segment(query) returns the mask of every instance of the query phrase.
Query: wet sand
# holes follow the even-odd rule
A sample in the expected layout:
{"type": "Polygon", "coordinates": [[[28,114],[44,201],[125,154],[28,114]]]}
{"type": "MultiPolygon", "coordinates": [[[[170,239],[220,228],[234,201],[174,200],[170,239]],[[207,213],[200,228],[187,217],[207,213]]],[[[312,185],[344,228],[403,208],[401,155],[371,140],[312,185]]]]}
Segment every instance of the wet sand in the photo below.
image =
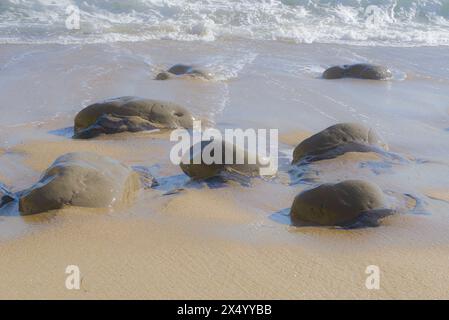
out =
{"type": "Polygon", "coordinates": [[[14,191],[30,186],[57,157],[66,152],[91,151],[115,158],[130,166],[144,166],[154,174],[161,185],[154,189],[142,191],[132,208],[109,210],[71,208],[28,217],[20,217],[14,207],[0,210],[0,298],[332,298],[448,298],[449,228],[447,192],[449,171],[449,113],[449,70],[444,64],[448,54],[446,48],[375,48],[328,45],[300,45],[289,43],[243,42],[185,43],[153,41],[146,43],[122,43],[98,45],[4,45],[0,54],[0,180],[14,191]],[[133,95],[172,101],[188,108],[198,116],[213,120],[217,128],[280,128],[280,169],[276,180],[253,179],[251,187],[232,182],[191,183],[178,167],[170,163],[168,156],[171,145],[166,132],[122,134],[85,141],[70,140],[74,115],[88,104],[106,97],[133,95]],[[385,219],[380,227],[351,230],[316,227],[296,228],[289,225],[288,211],[296,194],[315,184],[349,179],[366,179],[395,194],[411,194],[422,203],[419,210],[394,215],[385,219]],[[320,161],[307,167],[301,176],[311,178],[293,186],[289,173],[292,150],[301,140],[333,124],[344,121],[361,122],[375,128],[389,144],[390,150],[398,158],[387,158],[374,154],[348,154],[333,160],[320,161]],[[395,78],[387,83],[349,79],[330,81],[319,79],[320,73],[329,65],[362,61],[391,65],[395,78]],[[186,80],[153,81],[155,71],[179,62],[200,64],[216,70],[216,81],[186,80]],[[83,280],[80,292],[65,289],[65,267],[70,264],[79,265],[83,280]],[[367,290],[365,268],[373,263],[381,269],[381,290],[367,290]]]}

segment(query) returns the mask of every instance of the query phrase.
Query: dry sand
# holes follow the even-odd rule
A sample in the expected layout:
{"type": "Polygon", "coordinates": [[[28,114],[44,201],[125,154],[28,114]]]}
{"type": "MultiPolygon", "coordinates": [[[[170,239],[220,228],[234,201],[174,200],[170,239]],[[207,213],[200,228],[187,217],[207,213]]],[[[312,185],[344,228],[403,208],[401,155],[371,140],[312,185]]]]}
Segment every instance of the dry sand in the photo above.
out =
{"type": "Polygon", "coordinates": [[[51,218],[51,225],[36,232],[0,244],[3,258],[0,263],[1,277],[0,298],[117,298],[121,299],[134,298],[178,298],[219,299],[314,298],[448,298],[447,277],[449,249],[447,245],[436,243],[431,245],[421,242],[422,235],[416,233],[415,224],[419,223],[421,232],[444,232],[429,226],[425,218],[398,218],[393,224],[401,224],[401,228],[369,230],[354,232],[321,229],[300,231],[265,223],[259,225],[262,219],[241,205],[217,200],[217,191],[202,192],[201,198],[194,192],[166,202],[161,212],[154,217],[126,216],[81,212],[75,209],[66,210],[51,218]],[[65,267],[73,263],[80,267],[82,279],[81,291],[70,291],[65,288],[65,267]],[[365,268],[373,263],[381,267],[381,289],[370,291],[365,288],[365,268]],[[240,229],[251,234],[241,239],[230,235],[240,229]],[[408,237],[408,241],[391,245],[395,237],[408,237]],[[211,232],[220,229],[226,230],[223,234],[211,232]],[[312,243],[320,240],[321,246],[312,243]]]}

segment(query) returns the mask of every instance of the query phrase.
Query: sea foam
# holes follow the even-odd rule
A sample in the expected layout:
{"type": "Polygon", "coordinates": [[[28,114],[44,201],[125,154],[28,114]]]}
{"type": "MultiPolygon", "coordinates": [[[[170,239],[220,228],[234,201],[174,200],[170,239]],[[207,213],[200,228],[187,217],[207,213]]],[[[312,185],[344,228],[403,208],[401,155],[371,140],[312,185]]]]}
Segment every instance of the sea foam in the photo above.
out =
{"type": "Polygon", "coordinates": [[[361,45],[414,46],[449,45],[449,1],[445,0],[289,0],[132,0],[125,1],[113,0],[63,0],[59,1],[41,0],[3,0],[0,4],[0,43],[98,43],[122,41],[142,41],[154,39],[166,39],[186,41],[200,40],[205,41],[233,38],[293,41],[299,43],[339,43],[361,45]],[[65,22],[68,15],[66,10],[71,4],[79,8],[80,30],[67,30],[65,22]]]}

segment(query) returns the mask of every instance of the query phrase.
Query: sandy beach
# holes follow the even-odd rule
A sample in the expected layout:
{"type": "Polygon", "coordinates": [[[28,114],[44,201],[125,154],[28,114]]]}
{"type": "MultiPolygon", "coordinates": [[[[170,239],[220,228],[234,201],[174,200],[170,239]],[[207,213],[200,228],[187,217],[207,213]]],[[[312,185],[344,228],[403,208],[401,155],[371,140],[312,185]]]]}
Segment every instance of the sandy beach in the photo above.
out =
{"type": "Polygon", "coordinates": [[[56,158],[65,153],[89,151],[113,158],[129,166],[146,168],[158,180],[159,186],[140,190],[133,205],[111,209],[71,207],[28,216],[21,215],[16,202],[0,208],[0,299],[389,299],[449,299],[449,159],[449,52],[446,45],[396,46],[335,43],[301,43],[289,40],[275,41],[222,37],[213,41],[160,39],[95,43],[36,43],[32,42],[2,43],[0,50],[0,181],[13,193],[33,185],[56,158]],[[88,105],[110,97],[136,96],[173,102],[183,106],[221,131],[227,128],[279,129],[279,170],[275,178],[253,177],[249,184],[232,181],[192,181],[168,157],[173,144],[167,131],[112,134],[86,140],[72,139],[75,114],[88,105]],[[288,214],[293,200],[298,193],[313,186],[349,179],[363,179],[377,184],[401,211],[384,219],[377,228],[292,227],[288,214]],[[389,145],[389,157],[373,152],[362,153],[350,152],[336,158],[312,163],[295,179],[290,170],[293,150],[301,141],[335,123],[356,122],[372,127],[389,145]],[[369,81],[357,79],[323,80],[321,75],[328,66],[360,62],[387,65],[394,76],[390,81],[369,81]],[[188,79],[153,80],[157,73],[176,63],[186,63],[203,66],[215,74],[212,80],[188,79]],[[81,290],[68,290],[65,286],[67,265],[78,265],[81,273],[81,290]],[[381,273],[380,290],[368,290],[365,285],[366,267],[377,265],[381,273]]]}

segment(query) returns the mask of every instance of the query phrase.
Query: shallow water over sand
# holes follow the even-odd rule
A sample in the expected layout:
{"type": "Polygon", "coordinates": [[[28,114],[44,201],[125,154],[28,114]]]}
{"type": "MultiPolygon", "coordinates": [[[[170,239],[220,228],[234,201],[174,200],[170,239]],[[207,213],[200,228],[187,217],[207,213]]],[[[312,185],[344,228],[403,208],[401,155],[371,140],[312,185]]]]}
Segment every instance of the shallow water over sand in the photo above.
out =
{"type": "MultiPolygon", "coordinates": [[[[77,229],[87,233],[85,242],[100,238],[101,250],[109,250],[102,233],[114,243],[119,240],[110,234],[117,230],[132,243],[160,242],[160,248],[153,248],[163,259],[156,269],[162,272],[163,264],[184,263],[190,268],[201,265],[210,272],[226,279],[230,273],[222,267],[212,268],[228,255],[243,253],[242,261],[229,257],[230,266],[245,269],[255,263],[268,264],[276,256],[295,265],[283,266],[296,277],[281,277],[283,270],[263,269],[253,279],[243,272],[239,276],[264,288],[267,297],[330,297],[334,292],[319,286],[329,278],[322,276],[308,294],[295,292],[287,283],[303,280],[304,270],[298,265],[307,257],[318,264],[323,271],[333,268],[363,273],[366,263],[383,263],[387,272],[399,272],[401,259],[415,279],[428,285],[424,291],[413,290],[397,280],[390,282],[380,296],[447,296],[444,286],[449,280],[443,270],[449,266],[449,218],[449,68],[445,63],[449,57],[449,51],[444,47],[396,48],[247,41],[189,42],[152,41],[148,42],[81,45],[1,45],[0,58],[0,180],[15,191],[31,185],[60,154],[73,151],[94,151],[117,159],[131,166],[146,166],[162,184],[154,190],[144,190],[132,208],[114,211],[81,209],[69,209],[34,217],[21,218],[13,208],[3,209],[0,218],[0,246],[8,252],[12,262],[2,262],[5,271],[15,266],[13,249],[28,250],[35,238],[45,249],[47,241],[67,232],[66,242],[79,241],[77,229]],[[171,143],[165,133],[120,134],[87,141],[70,140],[74,115],[86,105],[105,98],[132,95],[172,101],[183,105],[200,117],[211,119],[218,128],[279,128],[281,154],[279,176],[273,180],[254,179],[250,187],[237,182],[187,183],[188,179],[168,158],[171,143]],[[386,192],[413,195],[420,203],[419,210],[389,217],[380,228],[351,230],[290,227],[285,217],[296,193],[316,183],[331,182],[356,178],[374,181],[386,192]],[[292,149],[305,137],[338,122],[360,122],[372,127],[388,142],[393,158],[373,155],[351,155],[309,165],[299,184],[292,185],[289,172],[292,149]],[[390,66],[395,76],[392,81],[324,80],[319,76],[329,65],[368,62],[390,66]],[[153,81],[155,73],[176,63],[190,63],[206,67],[215,73],[214,81],[176,79],[164,81],[153,81]],[[192,238],[192,257],[182,262],[159,251],[165,247],[176,252],[175,246],[192,238]],[[211,246],[198,249],[197,242],[211,241],[211,246]],[[147,235],[141,226],[146,224],[153,234],[147,235]],[[415,262],[430,260],[429,266],[415,262]],[[169,191],[179,188],[185,189],[173,194],[169,191]],[[163,236],[181,230],[177,236],[163,236]],[[262,252],[273,249],[271,256],[262,252]],[[95,226],[102,231],[95,236],[95,226]],[[270,285],[263,285],[263,276],[270,285]]],[[[151,296],[178,297],[213,297],[210,287],[198,292],[187,285],[178,291],[145,291],[151,296]]],[[[337,282],[330,287],[340,287],[342,297],[370,295],[358,287],[343,289],[337,282]]],[[[221,297],[247,297],[245,289],[238,291],[238,284],[232,283],[221,297]]],[[[82,258],[80,249],[67,243],[54,250],[68,248],[92,270],[89,256],[82,258]]],[[[66,252],[56,260],[61,264],[72,255],[66,252]]],[[[45,292],[51,297],[61,293],[55,288],[45,292]]],[[[141,254],[137,246],[124,255],[141,254]]],[[[96,294],[109,296],[102,286],[96,294]]],[[[121,264],[108,256],[109,263],[121,264]]],[[[311,273],[312,266],[307,263],[307,272],[311,273]]],[[[195,275],[191,283],[201,280],[195,275]]],[[[349,273],[342,278],[352,279],[349,273]]]]}

